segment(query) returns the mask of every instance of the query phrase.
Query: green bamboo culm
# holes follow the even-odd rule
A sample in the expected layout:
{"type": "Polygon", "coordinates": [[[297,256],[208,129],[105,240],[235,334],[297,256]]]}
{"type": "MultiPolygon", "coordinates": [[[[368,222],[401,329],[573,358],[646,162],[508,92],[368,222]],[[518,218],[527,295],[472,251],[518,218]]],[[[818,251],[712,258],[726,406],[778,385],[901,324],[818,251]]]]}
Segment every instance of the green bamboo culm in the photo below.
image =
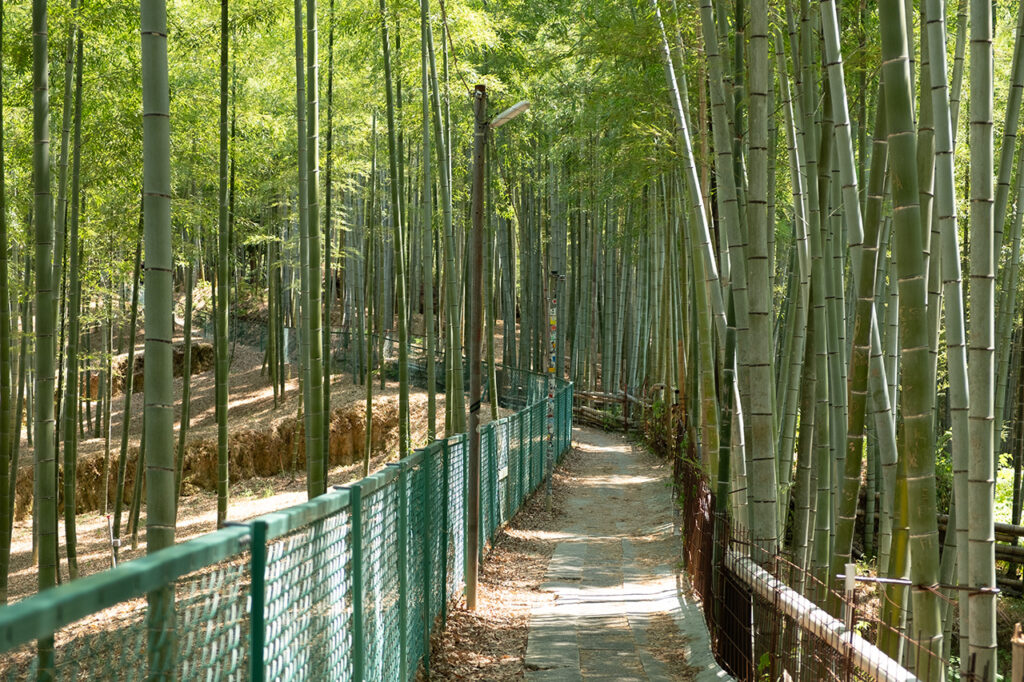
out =
{"type": "Polygon", "coordinates": [[[217,429],[217,526],[221,528],[227,519],[229,490],[228,412],[229,376],[228,335],[229,254],[228,163],[228,0],[220,0],[220,94],[219,164],[218,219],[218,250],[216,282],[215,369],[215,406],[217,429]]]}
{"type": "Polygon", "coordinates": [[[424,295],[424,335],[426,342],[426,376],[428,394],[427,415],[427,441],[432,442],[436,436],[436,377],[435,356],[436,338],[434,330],[433,251],[433,191],[430,155],[431,151],[430,136],[430,103],[429,90],[430,82],[428,44],[429,18],[429,0],[420,0],[421,22],[421,82],[422,122],[422,157],[423,175],[421,217],[422,280],[424,295]]]}
{"type": "MultiPolygon", "coordinates": [[[[943,4],[940,0],[929,0],[925,3],[931,60],[930,69],[936,145],[936,214],[940,228],[945,330],[949,384],[949,408],[952,425],[953,497],[960,502],[955,518],[956,546],[961,549],[956,568],[958,584],[966,587],[969,583],[969,562],[965,560],[964,550],[968,548],[967,525],[965,521],[967,502],[967,463],[969,455],[969,400],[965,328],[959,235],[957,224],[954,163],[955,127],[947,82],[946,27],[943,4]]],[[[970,592],[964,588],[960,593],[959,624],[961,661],[969,646],[970,592]]],[[[958,51],[962,41],[958,35],[958,51]]]]}
{"type": "MultiPolygon", "coordinates": [[[[75,21],[71,20],[65,45],[64,66],[63,109],[62,113],[60,155],[58,161],[57,197],[54,207],[57,212],[54,224],[53,284],[57,287],[66,282],[64,274],[65,253],[64,249],[66,240],[65,229],[67,222],[67,194],[70,140],[72,90],[74,83],[73,70],[75,45],[75,21]]],[[[55,294],[53,314],[56,321],[59,308],[66,303],[59,294],[55,294]]],[[[78,5],[78,0],[71,0],[70,9],[74,12],[78,5]]],[[[63,350],[63,337],[58,349],[63,350]]],[[[63,317],[60,328],[63,336],[63,317]]],[[[62,364],[58,363],[57,371],[60,371],[62,364]]],[[[58,418],[61,406],[58,401],[58,418]]]]}
{"type": "MultiPolygon", "coordinates": [[[[34,395],[35,451],[35,479],[36,520],[38,531],[38,590],[42,591],[55,586],[57,579],[57,517],[54,415],[55,335],[53,276],[53,232],[51,182],[50,178],[48,42],[47,0],[32,0],[33,82],[33,168],[36,278],[35,297],[36,318],[34,395]]],[[[53,637],[38,640],[37,650],[40,677],[53,676],[54,657],[53,637]]]]}
{"type": "MultiPolygon", "coordinates": [[[[128,449],[134,377],[135,340],[138,320],[138,307],[141,271],[142,240],[137,243],[134,259],[132,299],[129,327],[129,339],[125,373],[123,384],[124,393],[122,422],[114,505],[113,536],[115,540],[120,540],[121,517],[126,479],[128,449]]],[[[135,474],[141,477],[141,469],[137,464],[135,474]]],[[[115,557],[118,555],[118,545],[113,548],[115,557]]],[[[140,211],[140,224],[142,219],[140,211]]]]}
{"type": "MultiPolygon", "coordinates": [[[[432,25],[428,20],[426,27],[427,50],[430,68],[432,121],[441,190],[440,196],[443,219],[444,286],[447,330],[448,328],[445,366],[447,391],[445,396],[446,420],[449,435],[465,431],[466,416],[464,390],[452,390],[463,385],[463,365],[462,348],[456,331],[459,327],[460,311],[458,299],[458,274],[456,263],[451,180],[450,158],[443,124],[444,116],[434,53],[432,25]]],[[[423,1],[429,14],[429,0],[423,1]]]]}
{"type": "MultiPolygon", "coordinates": [[[[2,77],[0,77],[0,605],[6,605],[7,599],[11,536],[11,503],[14,497],[10,494],[11,480],[16,478],[16,468],[12,467],[14,419],[12,395],[11,346],[11,325],[9,301],[7,235],[5,162],[3,124],[4,120],[3,100],[4,90],[2,77]]],[[[0,75],[3,75],[3,42],[4,2],[0,0],[0,75]]]]}
{"type": "MultiPolygon", "coordinates": [[[[327,478],[330,461],[331,410],[332,352],[331,339],[332,309],[336,277],[332,267],[332,256],[331,252],[333,221],[332,205],[333,193],[333,88],[334,66],[334,0],[331,0],[329,19],[327,107],[324,230],[324,291],[325,297],[322,333],[323,411],[324,415],[323,468],[325,483],[327,478]]],[[[344,273],[344,260],[342,260],[342,273],[344,273]]],[[[341,276],[341,281],[345,282],[345,277],[341,276]]],[[[343,251],[341,258],[345,256],[343,251]]]]}
{"type": "Polygon", "coordinates": [[[78,577],[76,525],[76,482],[78,434],[77,427],[79,409],[78,368],[78,352],[80,328],[80,301],[81,297],[80,272],[79,226],[81,205],[80,196],[82,75],[83,54],[82,34],[78,30],[75,82],[73,163],[72,177],[70,233],[68,246],[70,256],[68,274],[68,289],[70,297],[68,304],[70,326],[68,334],[67,362],[68,372],[66,384],[63,431],[64,445],[64,496],[66,547],[69,575],[72,580],[78,577]]]}
{"type": "Polygon", "coordinates": [[[324,376],[321,303],[321,251],[319,195],[319,140],[318,21],[316,0],[307,0],[306,19],[307,30],[306,47],[306,85],[307,187],[307,223],[309,282],[308,299],[309,321],[309,360],[308,367],[309,396],[307,425],[307,460],[312,460],[308,466],[319,468],[315,475],[314,495],[325,494],[329,441],[329,420],[324,412],[324,392],[330,388],[324,386],[324,376]]]}
{"type": "MultiPolygon", "coordinates": [[[[860,488],[866,430],[868,369],[870,362],[871,335],[872,327],[876,323],[874,293],[881,233],[881,202],[874,199],[880,196],[884,180],[886,163],[884,89],[879,92],[873,136],[879,143],[873,144],[864,226],[863,243],[860,261],[860,272],[856,277],[857,297],[848,374],[847,396],[848,412],[846,451],[840,486],[836,520],[836,537],[832,561],[834,567],[844,566],[850,560],[860,488]]],[[[830,606],[834,616],[838,614],[840,603],[834,598],[830,606]]]]}
{"type": "Polygon", "coordinates": [[[744,414],[750,425],[750,444],[757,444],[748,455],[750,466],[750,527],[754,544],[763,552],[762,561],[774,555],[778,547],[776,498],[777,492],[774,386],[772,330],[771,275],[769,265],[768,234],[774,231],[774,219],[768,212],[768,127],[769,107],[767,93],[769,87],[768,8],[766,0],[753,0],[750,7],[749,86],[749,126],[750,134],[748,209],[749,241],[746,251],[748,269],[750,335],[758,341],[752,344],[749,355],[750,404],[744,414]]]}
{"type": "MultiPolygon", "coordinates": [[[[935,379],[934,366],[930,361],[927,314],[927,293],[921,211],[919,203],[916,158],[917,139],[913,116],[914,109],[905,16],[902,3],[892,0],[883,0],[879,6],[886,112],[892,179],[894,248],[899,278],[899,330],[901,346],[903,443],[901,458],[905,460],[907,498],[915,501],[908,510],[914,637],[920,647],[935,655],[941,654],[943,629],[938,595],[927,588],[939,582],[939,552],[933,447],[934,437],[932,422],[935,379]]],[[[942,666],[928,666],[925,671],[934,679],[943,679],[942,666]]]]}
{"type": "MultiPolygon", "coordinates": [[[[730,467],[736,359],[736,337],[735,304],[731,294],[728,301],[728,327],[726,333],[724,363],[722,370],[722,415],[720,423],[719,452],[715,502],[714,534],[715,534],[713,565],[715,569],[715,582],[721,580],[720,569],[724,543],[720,541],[721,535],[725,530],[729,508],[730,485],[732,476],[730,467]]],[[[716,605],[716,616],[720,618],[721,600],[716,605]]]]}
{"type": "Polygon", "coordinates": [[[376,112],[373,111],[371,125],[371,145],[372,151],[369,187],[369,198],[365,225],[363,266],[362,271],[363,276],[364,298],[366,302],[366,319],[365,323],[366,339],[365,378],[365,435],[362,471],[364,477],[368,475],[372,450],[373,426],[373,370],[374,348],[373,336],[374,304],[373,268],[374,256],[374,228],[376,224],[377,208],[376,202],[377,148],[376,112]]]}
{"type": "MultiPolygon", "coordinates": [[[[147,491],[147,553],[153,553],[174,544],[176,503],[173,429],[174,423],[172,354],[173,314],[170,127],[166,7],[165,0],[142,0],[140,16],[143,111],[143,190],[146,294],[145,323],[146,332],[144,381],[145,435],[148,445],[146,477],[147,491]]],[[[172,679],[175,659],[174,624],[174,586],[170,585],[149,593],[147,614],[148,642],[147,650],[150,679],[172,679]]]]}
{"type": "Polygon", "coordinates": [[[407,312],[404,257],[405,251],[402,221],[401,200],[399,189],[397,130],[395,114],[391,58],[386,0],[380,0],[379,5],[381,18],[387,116],[391,204],[390,208],[395,256],[395,283],[396,309],[398,313],[399,429],[399,458],[404,458],[409,453],[409,401],[407,312]]]}
{"type": "Polygon", "coordinates": [[[323,493],[324,485],[320,434],[322,395],[321,383],[316,379],[320,376],[319,353],[316,347],[320,347],[319,326],[312,321],[314,316],[319,317],[319,294],[315,298],[317,306],[310,305],[314,299],[313,288],[319,289],[319,264],[314,265],[311,250],[311,231],[318,231],[318,227],[311,223],[309,207],[309,157],[307,153],[308,131],[306,117],[307,106],[304,61],[302,1],[295,0],[296,120],[299,174],[298,191],[300,255],[300,288],[302,327],[300,350],[303,375],[302,388],[305,406],[304,417],[307,481],[307,494],[310,499],[323,493]]]}
{"type": "Polygon", "coordinates": [[[984,0],[970,0],[970,89],[970,261],[970,307],[968,359],[970,445],[967,472],[968,568],[969,586],[985,590],[970,596],[968,670],[986,682],[995,681],[997,664],[994,534],[994,401],[995,370],[994,327],[996,256],[1001,245],[995,241],[994,186],[992,5],[984,0]]]}
{"type": "Polygon", "coordinates": [[[190,261],[184,268],[185,276],[185,302],[183,335],[184,341],[182,373],[181,413],[179,427],[175,481],[176,499],[180,501],[181,491],[181,485],[186,451],[185,447],[187,434],[190,425],[192,334],[192,327],[194,272],[193,266],[190,261]]]}

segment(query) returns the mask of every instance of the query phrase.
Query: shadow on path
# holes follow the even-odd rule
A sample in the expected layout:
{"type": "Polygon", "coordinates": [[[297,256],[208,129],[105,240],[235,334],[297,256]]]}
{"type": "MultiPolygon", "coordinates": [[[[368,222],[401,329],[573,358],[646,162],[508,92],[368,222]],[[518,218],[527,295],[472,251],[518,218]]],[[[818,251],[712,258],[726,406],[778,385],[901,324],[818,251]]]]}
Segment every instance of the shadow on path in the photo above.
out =
{"type": "Polygon", "coordinates": [[[530,614],[525,670],[526,680],[591,681],[727,679],[712,659],[700,609],[680,595],[677,574],[680,542],[673,535],[670,469],[645,449],[631,445],[623,436],[580,427],[573,431],[574,443],[581,453],[570,494],[562,501],[564,515],[559,522],[559,537],[540,589],[552,594],[555,600],[535,605],[530,614]]]}

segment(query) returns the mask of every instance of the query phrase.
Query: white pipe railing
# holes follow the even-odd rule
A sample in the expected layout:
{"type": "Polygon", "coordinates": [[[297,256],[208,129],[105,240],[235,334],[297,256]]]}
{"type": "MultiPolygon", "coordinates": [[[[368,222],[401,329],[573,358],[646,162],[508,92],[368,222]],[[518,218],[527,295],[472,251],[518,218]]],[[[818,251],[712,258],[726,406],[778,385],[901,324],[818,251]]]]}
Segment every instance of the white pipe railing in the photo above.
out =
{"type": "Polygon", "coordinates": [[[844,624],[764,570],[751,559],[729,549],[725,557],[725,566],[760,597],[777,606],[788,617],[794,620],[798,625],[826,643],[854,665],[880,682],[915,682],[919,679],[844,624]]]}

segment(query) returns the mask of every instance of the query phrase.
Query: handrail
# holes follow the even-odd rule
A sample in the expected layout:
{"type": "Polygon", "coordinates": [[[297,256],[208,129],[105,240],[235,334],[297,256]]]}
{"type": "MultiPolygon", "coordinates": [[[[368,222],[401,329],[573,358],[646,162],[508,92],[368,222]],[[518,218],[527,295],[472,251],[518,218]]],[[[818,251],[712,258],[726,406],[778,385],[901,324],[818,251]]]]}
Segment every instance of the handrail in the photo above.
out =
{"type": "Polygon", "coordinates": [[[773,576],[748,557],[730,549],[725,554],[725,565],[734,575],[762,598],[780,609],[803,628],[822,640],[859,668],[870,674],[880,682],[915,682],[919,679],[844,624],[773,576]]]}
{"type": "Polygon", "coordinates": [[[250,532],[246,525],[223,528],[130,562],[120,564],[115,568],[79,579],[45,591],[0,609],[0,651],[6,651],[33,640],[49,636],[56,630],[91,614],[143,595],[179,577],[239,554],[249,542],[250,532]]]}

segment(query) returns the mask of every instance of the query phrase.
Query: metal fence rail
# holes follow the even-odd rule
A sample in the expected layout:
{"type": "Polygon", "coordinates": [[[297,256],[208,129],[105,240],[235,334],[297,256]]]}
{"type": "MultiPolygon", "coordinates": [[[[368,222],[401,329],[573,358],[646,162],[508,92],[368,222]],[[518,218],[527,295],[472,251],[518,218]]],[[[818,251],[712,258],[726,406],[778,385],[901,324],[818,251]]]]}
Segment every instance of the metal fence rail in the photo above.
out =
{"type": "MultiPolygon", "coordinates": [[[[171,652],[175,678],[182,680],[230,680],[413,679],[421,661],[428,666],[430,632],[447,617],[447,602],[463,590],[466,540],[466,477],[468,449],[465,433],[434,443],[372,475],[299,505],[237,524],[0,608],[0,679],[149,679],[151,658],[171,652]],[[154,638],[146,594],[172,589],[175,627],[166,638],[154,638]]],[[[503,402],[521,408],[517,413],[481,426],[481,549],[543,481],[546,451],[546,376],[505,368],[500,374],[503,402]]],[[[569,449],[572,421],[572,384],[558,380],[554,401],[554,456],[559,459],[569,449]]]]}

